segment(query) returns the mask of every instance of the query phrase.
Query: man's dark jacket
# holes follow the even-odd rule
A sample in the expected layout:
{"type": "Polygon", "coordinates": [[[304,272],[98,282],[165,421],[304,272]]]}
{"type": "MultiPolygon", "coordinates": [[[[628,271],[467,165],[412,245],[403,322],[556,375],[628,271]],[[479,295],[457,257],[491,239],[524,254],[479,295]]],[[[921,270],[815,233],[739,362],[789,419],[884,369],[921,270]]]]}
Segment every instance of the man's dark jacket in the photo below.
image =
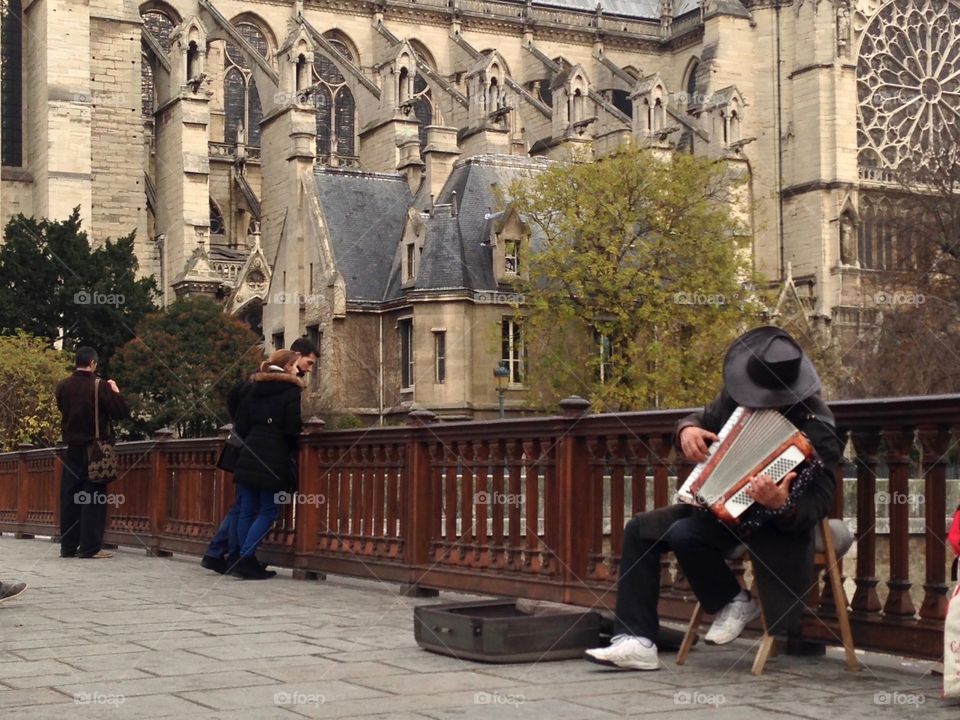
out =
{"type": "Polygon", "coordinates": [[[280,491],[296,489],[296,448],[302,424],[300,403],[303,384],[297,377],[283,372],[273,371],[254,374],[252,386],[241,398],[235,419],[235,430],[245,442],[234,471],[234,481],[253,488],[280,491]]]}
{"type": "MultiPolygon", "coordinates": [[[[95,434],[95,409],[94,405],[95,377],[93,373],[88,371],[75,370],[73,374],[59,383],[55,394],[58,407],[62,415],[62,436],[65,443],[72,446],[87,445],[93,441],[95,434]]],[[[112,439],[110,422],[128,417],[130,413],[127,404],[120,394],[112,390],[106,381],[101,380],[98,393],[99,403],[100,439],[112,439]]]]}
{"type": "MultiPolygon", "coordinates": [[[[794,629],[799,621],[803,601],[813,581],[814,532],[820,520],[828,514],[833,502],[836,482],[835,472],[843,451],[830,410],[817,394],[780,412],[808,437],[824,465],[823,469],[815,473],[792,509],[784,515],[773,519],[747,537],[745,542],[754,559],[752,566],[758,581],[763,608],[771,631],[781,634],[794,629]]],[[[718,434],[738,404],[724,391],[705,408],[677,422],[675,437],[678,443],[680,431],[691,424],[718,434]]]]}

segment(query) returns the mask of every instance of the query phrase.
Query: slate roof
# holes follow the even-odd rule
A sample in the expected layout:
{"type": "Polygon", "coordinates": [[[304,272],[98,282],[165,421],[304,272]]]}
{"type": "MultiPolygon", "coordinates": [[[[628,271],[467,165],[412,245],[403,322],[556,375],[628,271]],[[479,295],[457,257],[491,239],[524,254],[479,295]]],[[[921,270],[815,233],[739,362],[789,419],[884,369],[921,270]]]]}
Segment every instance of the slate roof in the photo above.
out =
{"type": "MultiPolygon", "coordinates": [[[[660,18],[660,0],[599,0],[600,4],[605,15],[611,15],[631,18],[652,19],[660,18]]],[[[598,0],[534,0],[533,5],[569,9],[587,12],[595,12],[598,0]]],[[[699,0],[677,0],[674,9],[674,18],[699,7],[699,0]]]]}
{"type": "MultiPolygon", "coordinates": [[[[514,180],[543,170],[549,163],[542,159],[500,155],[480,155],[458,162],[436,200],[433,217],[424,217],[427,231],[414,290],[497,290],[492,265],[492,249],[489,244],[490,224],[496,220],[495,213],[501,209],[502,200],[498,197],[497,190],[505,191],[514,180]],[[455,192],[458,209],[454,218],[452,207],[455,192]]],[[[388,291],[388,298],[400,297],[399,267],[395,269],[388,291]]]]}
{"type": "Polygon", "coordinates": [[[314,172],[318,198],[325,219],[336,264],[345,281],[348,301],[380,301],[384,299],[408,210],[412,206],[413,199],[406,180],[398,174],[369,173],[330,168],[319,168],[314,172]]]}

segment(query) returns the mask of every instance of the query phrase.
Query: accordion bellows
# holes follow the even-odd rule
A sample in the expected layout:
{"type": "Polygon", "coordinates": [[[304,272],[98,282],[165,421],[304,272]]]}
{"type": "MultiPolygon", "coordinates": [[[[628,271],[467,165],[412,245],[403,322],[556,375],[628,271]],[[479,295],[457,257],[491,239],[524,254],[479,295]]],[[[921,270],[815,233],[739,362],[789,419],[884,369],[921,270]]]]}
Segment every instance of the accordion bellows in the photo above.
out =
{"type": "Polygon", "coordinates": [[[708,508],[722,520],[730,524],[738,524],[740,516],[756,502],[746,494],[745,487],[751,477],[765,473],[776,483],[814,454],[813,447],[804,434],[776,410],[738,407],[730,417],[718,434],[719,439],[710,446],[707,458],[693,469],[676,495],[680,501],[708,508]]]}

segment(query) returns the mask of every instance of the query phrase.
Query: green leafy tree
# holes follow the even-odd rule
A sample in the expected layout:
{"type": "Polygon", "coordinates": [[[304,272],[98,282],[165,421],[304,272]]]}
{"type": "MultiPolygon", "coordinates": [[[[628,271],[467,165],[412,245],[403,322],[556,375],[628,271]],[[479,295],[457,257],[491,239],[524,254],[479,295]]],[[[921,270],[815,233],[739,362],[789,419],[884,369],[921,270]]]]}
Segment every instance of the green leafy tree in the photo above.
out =
{"type": "Polygon", "coordinates": [[[225,313],[220,305],[206,298],[180,298],[163,311],[147,315],[137,328],[137,337],[118,350],[115,363],[117,382],[130,403],[132,416],[131,436],[147,435],[162,427],[172,427],[181,437],[209,436],[228,421],[225,396],[233,386],[248,375],[263,358],[259,339],[244,323],[225,313]]]}
{"type": "Polygon", "coordinates": [[[22,333],[0,337],[0,451],[10,451],[22,442],[40,446],[55,446],[60,439],[60,414],[56,404],[55,389],[58,382],[67,376],[70,369],[70,360],[65,353],[51,349],[44,338],[38,338],[22,333]]]}
{"type": "Polygon", "coordinates": [[[0,333],[9,334],[22,330],[32,335],[46,339],[50,345],[61,339],[65,348],[89,345],[99,350],[101,369],[107,369],[115,348],[133,338],[133,328],[149,312],[156,309],[153,300],[157,290],[154,278],[138,278],[133,234],[91,249],[87,235],[82,231],[79,210],[75,209],[69,218],[62,221],[38,220],[18,214],[9,221],[4,232],[4,243],[0,250],[0,333]]]}
{"type": "Polygon", "coordinates": [[[596,162],[558,164],[533,177],[515,182],[507,193],[531,232],[531,252],[517,287],[525,301],[516,309],[522,321],[531,384],[540,396],[576,393],[588,396],[598,410],[621,410],[681,406],[704,402],[719,386],[723,349],[763,307],[752,274],[745,227],[735,211],[743,189],[723,164],[678,153],[666,158],[638,147],[626,147],[596,162]]]}

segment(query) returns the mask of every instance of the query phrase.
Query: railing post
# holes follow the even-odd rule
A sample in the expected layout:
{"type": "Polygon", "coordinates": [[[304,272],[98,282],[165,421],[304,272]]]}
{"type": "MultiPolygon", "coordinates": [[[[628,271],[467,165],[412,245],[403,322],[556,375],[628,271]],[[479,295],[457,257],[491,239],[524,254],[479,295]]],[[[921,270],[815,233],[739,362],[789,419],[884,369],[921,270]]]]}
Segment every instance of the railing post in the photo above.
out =
{"type": "Polygon", "coordinates": [[[924,478],[925,556],[925,571],[924,596],[919,613],[922,621],[940,624],[945,620],[947,606],[946,561],[946,468],[944,460],[950,443],[950,434],[945,427],[921,426],[918,430],[918,437],[922,450],[922,467],[924,478]]]}
{"type": "Polygon", "coordinates": [[[602,517],[602,507],[597,509],[596,504],[602,504],[602,492],[598,499],[592,489],[588,451],[585,437],[575,432],[577,425],[589,414],[590,402],[576,395],[560,400],[560,407],[565,426],[557,441],[556,459],[559,511],[559,545],[557,551],[563,585],[562,602],[575,602],[577,591],[581,589],[588,572],[589,557],[593,538],[592,525],[596,517],[602,517]]]}
{"type": "Polygon", "coordinates": [[[326,510],[326,496],[321,493],[321,484],[320,471],[317,450],[312,439],[324,431],[325,422],[316,416],[305,420],[298,452],[298,492],[317,498],[317,503],[295,504],[296,514],[294,533],[294,545],[295,551],[293,577],[300,580],[325,579],[327,575],[308,569],[308,559],[316,549],[320,514],[326,510]]]}
{"type": "Polygon", "coordinates": [[[148,502],[150,537],[147,546],[147,553],[152,556],[165,557],[172,556],[172,552],[161,550],[159,546],[162,531],[167,513],[168,482],[167,473],[167,460],[165,450],[165,443],[174,435],[173,430],[166,428],[161,428],[153,434],[154,444],[151,450],[151,482],[148,491],[148,502]]]}
{"type": "Polygon", "coordinates": [[[436,421],[436,414],[424,409],[418,409],[409,413],[407,423],[411,427],[406,455],[407,481],[403,489],[403,501],[400,520],[401,537],[405,538],[404,561],[409,573],[409,582],[401,587],[401,592],[406,595],[421,597],[432,597],[438,595],[438,590],[420,586],[421,573],[428,563],[431,541],[431,529],[434,523],[431,513],[434,507],[431,483],[431,469],[427,428],[436,421]]]}
{"type": "Polygon", "coordinates": [[[31,487],[26,456],[26,451],[33,449],[33,445],[29,443],[21,443],[17,445],[18,469],[16,524],[15,539],[31,539],[35,535],[23,532],[26,525],[31,495],[31,487]]]}

